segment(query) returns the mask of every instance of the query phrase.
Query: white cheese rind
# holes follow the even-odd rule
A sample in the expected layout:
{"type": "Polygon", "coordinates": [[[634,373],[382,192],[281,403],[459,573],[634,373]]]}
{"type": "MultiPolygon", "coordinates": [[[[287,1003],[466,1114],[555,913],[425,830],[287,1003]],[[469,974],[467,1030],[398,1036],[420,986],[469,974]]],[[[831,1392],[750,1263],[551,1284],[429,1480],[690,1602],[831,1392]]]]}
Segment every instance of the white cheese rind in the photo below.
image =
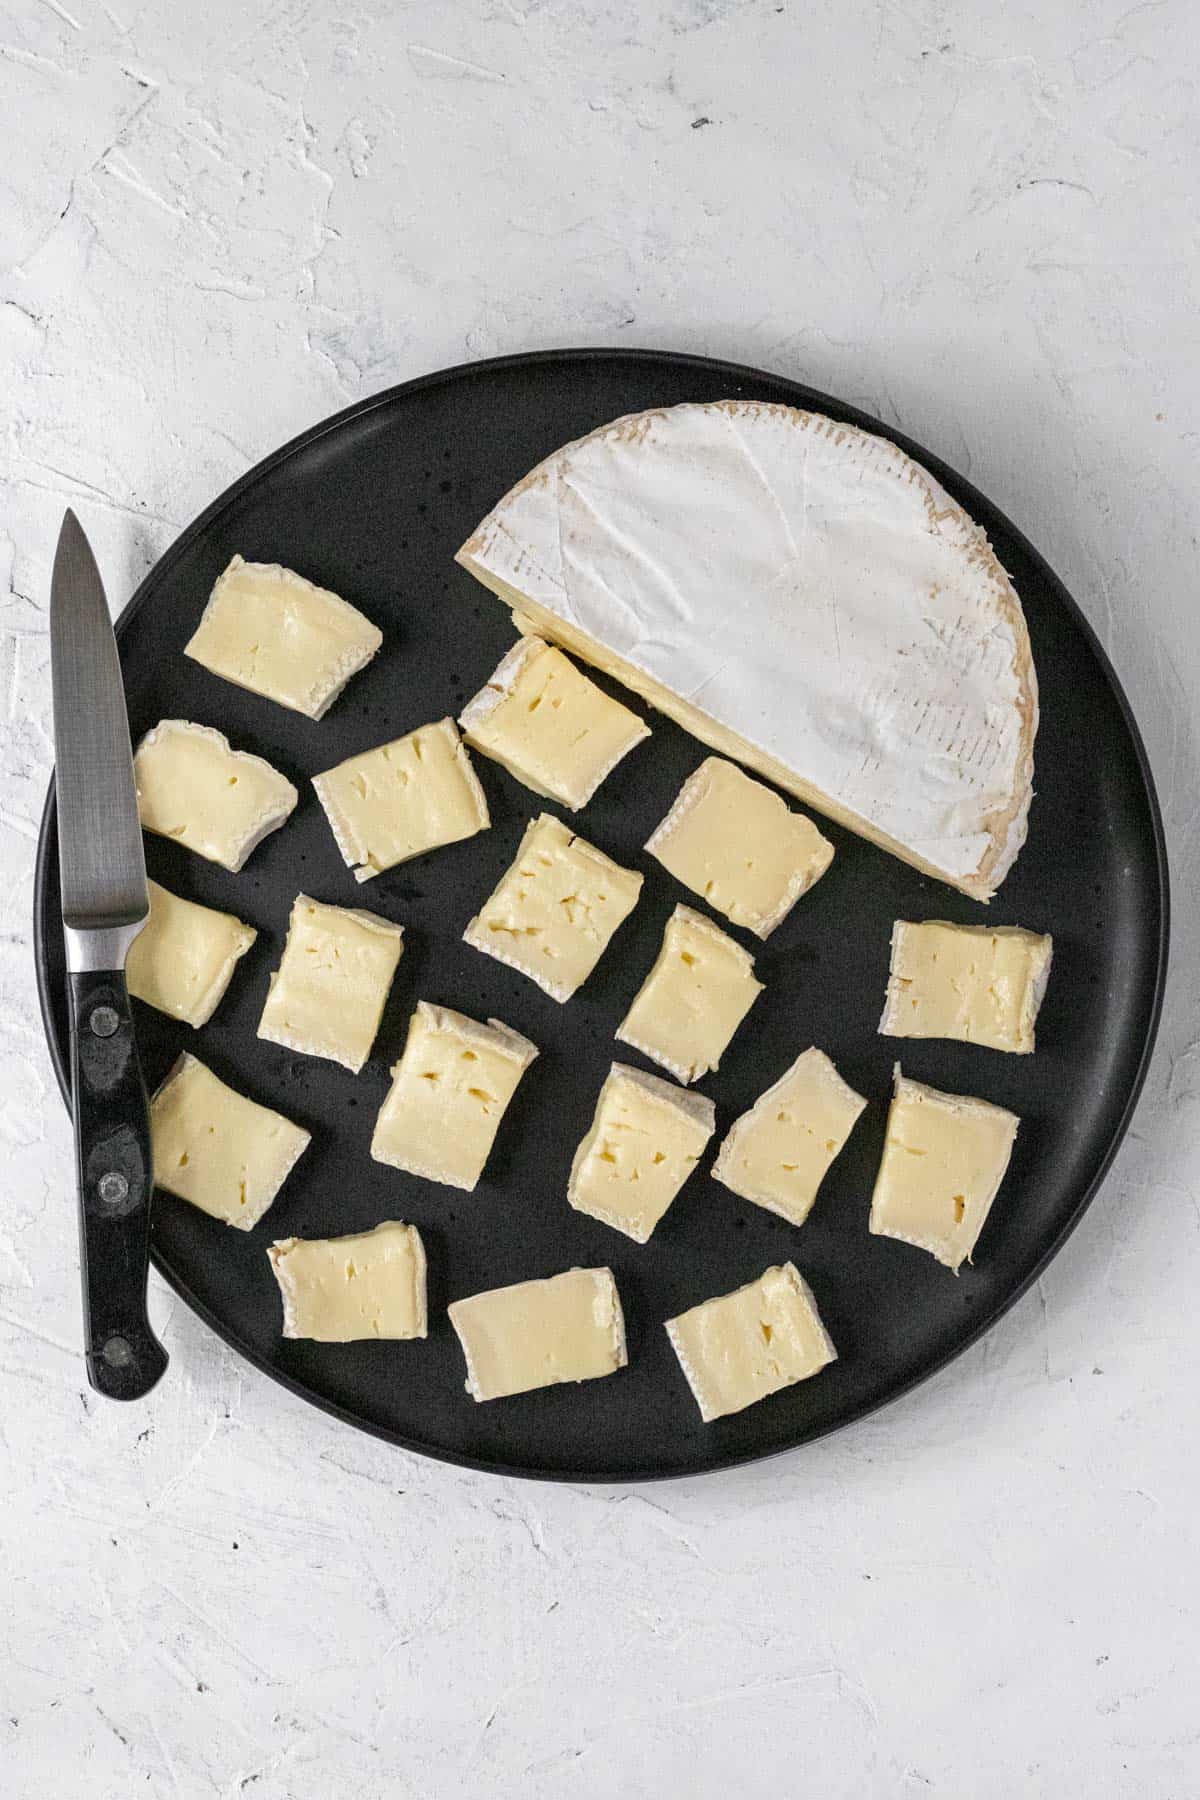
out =
{"type": "Polygon", "coordinates": [[[458,553],[459,561],[519,614],[518,621],[622,680],[698,737],[927,873],[985,901],[1002,881],[1024,842],[1031,793],[1038,690],[1020,601],[984,534],[930,474],[888,441],[818,415],[779,405],[730,400],[647,412],[620,419],[549,456],[502,499],[458,553]]]}
{"type": "Polygon", "coordinates": [[[417,1227],[397,1221],[385,1221],[370,1231],[326,1239],[291,1238],[274,1242],[267,1254],[283,1300],[283,1337],[329,1343],[422,1339],[427,1336],[427,1268],[423,1243],[417,1227]]]}
{"type": "Polygon", "coordinates": [[[893,926],[889,980],[879,1032],[896,1037],[952,1039],[1016,1054],[1034,1053],[1036,1021],[1049,979],[1053,948],[1052,938],[1017,927],[975,927],[934,920],[917,923],[899,919],[893,926]]]}
{"type": "Polygon", "coordinates": [[[523,637],[506,654],[486,684],[465,707],[458,720],[468,744],[501,765],[528,788],[575,811],[587,804],[608,776],[631,750],[651,735],[649,727],[629,709],[605,693],[556,648],[534,637],[523,637]]]}
{"type": "Polygon", "coordinates": [[[290,816],[300,798],[295,787],[263,758],[232,748],[223,734],[213,728],[182,720],[164,719],[144,736],[133,759],[140,819],[144,829],[169,838],[237,874],[255,848],[290,816]]]}
{"type": "Polygon", "coordinates": [[[603,1378],[628,1364],[624,1320],[617,1286],[609,1268],[574,1269],[556,1276],[489,1290],[452,1303],[447,1312],[463,1349],[467,1373],[466,1390],[476,1402],[484,1402],[563,1383],[603,1378]]]}
{"type": "Polygon", "coordinates": [[[185,899],[147,879],[150,913],[146,924],[132,944],[125,964],[129,992],[147,1004],[198,1029],[208,1022],[226,992],[238,962],[255,942],[258,933],[233,915],[185,899]]]}
{"type": "Polygon", "coordinates": [[[666,1331],[705,1423],[735,1413],[819,1372],[838,1355],[821,1319],[811,1289],[791,1262],[767,1269],[757,1280],[703,1303],[666,1322],[666,1331]]]}
{"type": "Polygon", "coordinates": [[[317,721],[322,718],[351,678],[371,661],[383,642],[381,631],[347,601],[281,565],[247,562],[236,554],[215,584],[196,631],[185,647],[185,654],[220,677],[317,721]]]}
{"type": "Polygon", "coordinates": [[[258,1029],[259,1038],[308,1055],[324,1057],[358,1073],[368,1059],[403,949],[403,927],[370,911],[328,905],[300,893],[293,904],[280,968],[272,974],[258,1029]]]}
{"type": "Polygon", "coordinates": [[[242,1231],[252,1229],[271,1205],[290,1172],[311,1141],[311,1134],[284,1116],[227,1086],[199,1059],[185,1052],[179,1057],[151,1100],[151,1131],[155,1183],[217,1219],[242,1231]]]}

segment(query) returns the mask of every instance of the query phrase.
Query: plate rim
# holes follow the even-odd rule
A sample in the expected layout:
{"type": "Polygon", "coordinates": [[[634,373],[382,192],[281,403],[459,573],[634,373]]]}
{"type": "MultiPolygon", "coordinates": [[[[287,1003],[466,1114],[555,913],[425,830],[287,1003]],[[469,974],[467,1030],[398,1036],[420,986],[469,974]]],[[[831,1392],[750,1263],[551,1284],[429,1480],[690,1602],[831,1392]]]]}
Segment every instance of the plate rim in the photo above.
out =
{"type": "MultiPolygon", "coordinates": [[[[599,1486],[699,1479],[798,1452],[893,1405],[952,1364],[985,1335],[1024,1297],[1070,1238],[1101,1187],[1126,1136],[1149,1072],[1163,1011],[1170,944],[1170,878],[1165,832],[1156,785],[1141,731],[1111,659],[1086,615],[1044,556],[998,506],[961,473],[919,443],[861,409],[788,376],[751,365],[691,352],[609,345],[547,348],[469,361],[424,373],[362,398],[295,435],[247,469],[188,524],[147,571],[113,624],[118,639],[176,565],[219,517],[247,491],[326,436],[422,390],[512,368],[632,362],[668,364],[734,383],[766,383],[789,394],[782,403],[825,414],[889,441],[967,498],[968,513],[976,501],[1001,521],[1018,545],[1036,563],[1092,654],[1116,703],[1131,744],[1145,800],[1153,845],[1158,921],[1152,1002],[1142,1045],[1125,1103],[1098,1166],[1071,1211],[1023,1279],[947,1353],[911,1375],[882,1398],[863,1403],[810,1435],[766,1450],[734,1451],[696,1469],[594,1471],[535,1467],[468,1455],[421,1441],[364,1419],[268,1362],[208,1307],[152,1245],[150,1260],[170,1288],[242,1360],[297,1397],[342,1423],[408,1452],[451,1466],[504,1478],[599,1486]]],[[[53,1006],[43,928],[50,848],[56,837],[55,780],[52,770],[41,815],[34,869],[33,948],[38,999],[44,1038],[61,1094],[70,1114],[70,1083],[66,1060],[53,1025],[53,1006]]]]}

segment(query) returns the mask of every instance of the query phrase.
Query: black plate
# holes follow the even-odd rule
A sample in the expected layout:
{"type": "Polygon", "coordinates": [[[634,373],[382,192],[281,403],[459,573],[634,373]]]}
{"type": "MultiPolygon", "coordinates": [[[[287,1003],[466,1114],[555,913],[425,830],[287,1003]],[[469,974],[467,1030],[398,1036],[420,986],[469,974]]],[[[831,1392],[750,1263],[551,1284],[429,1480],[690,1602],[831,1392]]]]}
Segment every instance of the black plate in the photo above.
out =
{"type": "MultiPolygon", "coordinates": [[[[187,896],[237,912],[261,931],[212,1024],[198,1035],[144,1007],[137,1015],[148,1080],[156,1084],[181,1048],[195,1046],[220,1075],[311,1128],[314,1142],[263,1223],[243,1236],[167,1195],[155,1202],[154,1261],[172,1286],[233,1348],[290,1388],[344,1420],[416,1451],[512,1475],[627,1480],[702,1472],[788,1449],[862,1416],[943,1366],[997,1319],[1035,1277],[1080,1217],[1120,1142],[1143,1078],[1159,1014],[1167,945],[1167,873],[1158,807],[1139,734],[1107,660],[1074,602],[1026,540],[973,487],[921,448],[830,397],[751,369],[684,356],[584,351],[501,359],[428,377],[359,404],[287,445],[244,477],[190,527],[143,582],[118,625],[134,741],[164,715],[212,723],[286,772],[302,789],[299,809],[236,877],[155,836],[146,839],[150,873],[187,896]],[[462,945],[459,934],[508,862],[538,799],[485,759],[475,758],[494,814],[492,831],[356,887],[306,779],[351,754],[462,707],[513,639],[506,610],[452,562],[452,553],[506,488],[555,447],[626,411],[733,396],[795,403],[889,436],[930,469],[986,529],[1024,603],[1042,690],[1037,789],[1028,846],[988,912],[831,825],[835,864],[757,957],[768,990],[706,1089],[718,1105],[718,1136],[807,1043],[821,1044],[871,1104],[800,1231],[696,1175],[645,1248],[567,1208],[565,1176],[613,1052],[612,1034],[649,964],[680,889],[640,847],[705,749],[662,718],[576,822],[585,837],[647,875],[641,904],[579,996],[561,1008],[518,974],[462,945]],[[472,1196],[398,1174],[370,1160],[369,1136],[413,1003],[421,997],[510,1022],[542,1047],[506,1119],[486,1177],[472,1196]],[[979,1247],[978,1265],[955,1277],[921,1251],[867,1235],[867,1213],[897,1049],[910,1075],[1011,1106],[1024,1120],[1011,1168],[979,1247]],[[356,603],[386,630],[386,648],[321,723],[312,723],[215,678],[180,654],[217,575],[233,555],[288,563],[356,603]],[[1013,922],[1055,934],[1055,965],[1032,1059],[947,1043],[898,1043],[877,1036],[894,917],[1013,922]],[[447,1299],[571,1266],[610,1264],[627,1312],[631,1366],[613,1379],[477,1406],[464,1393],[462,1356],[444,1313],[447,1299]],[[407,945],[373,1059],[360,1077],[258,1041],[254,1029],[299,889],[328,900],[367,905],[405,923],[407,945]],[[790,1257],[809,1278],[840,1356],[823,1374],[737,1416],[702,1426],[661,1321],[790,1257]],[[277,1236],[345,1233],[397,1216],[418,1223],[430,1252],[431,1335],[427,1343],[324,1346],[280,1339],[280,1305],[264,1249],[277,1236]]],[[[39,845],[35,928],[42,1010],[60,1085],[67,1045],[53,789],[39,845]]]]}

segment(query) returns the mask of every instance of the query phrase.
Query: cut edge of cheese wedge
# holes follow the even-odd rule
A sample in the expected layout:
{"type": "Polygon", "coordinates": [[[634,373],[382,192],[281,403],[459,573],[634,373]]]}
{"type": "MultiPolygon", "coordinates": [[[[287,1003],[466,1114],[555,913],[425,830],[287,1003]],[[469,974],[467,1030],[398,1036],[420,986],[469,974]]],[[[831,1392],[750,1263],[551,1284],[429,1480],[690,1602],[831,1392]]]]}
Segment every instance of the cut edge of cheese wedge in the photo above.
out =
{"type": "Polygon", "coordinates": [[[1021,602],[983,532],[930,474],[890,441],[808,411],[762,402],[726,400],[629,414],[554,452],[502,498],[457,553],[457,560],[512,609],[517,629],[549,639],[618,679],[700,739],[917,869],[979,900],[989,899],[1013,864],[1026,836],[1038,711],[1036,676],[1021,602]]]}
{"type": "Polygon", "coordinates": [[[390,1219],[367,1231],[323,1239],[304,1239],[294,1236],[274,1242],[266,1252],[282,1296],[284,1338],[338,1343],[364,1341],[425,1339],[428,1335],[427,1264],[422,1238],[416,1226],[390,1219]],[[374,1271],[366,1266],[383,1243],[400,1236],[411,1259],[412,1292],[406,1297],[411,1315],[411,1330],[397,1331],[363,1330],[346,1335],[340,1329],[335,1336],[319,1331],[320,1283],[313,1283],[296,1264],[316,1260],[323,1251],[329,1259],[344,1258],[344,1279],[370,1283],[374,1271]],[[358,1269],[354,1253],[361,1250],[364,1269],[358,1269]]]}
{"type": "MultiPolygon", "coordinates": [[[[353,677],[371,662],[383,643],[383,633],[355,607],[339,595],[312,582],[285,565],[250,562],[235,554],[216,582],[196,628],[183,653],[220,678],[319,722],[353,677]],[[343,642],[321,663],[314,663],[309,672],[307,692],[296,693],[289,681],[239,669],[240,644],[222,643],[222,610],[234,610],[233,635],[237,636],[239,605],[236,587],[258,583],[284,621],[289,604],[294,610],[306,606],[325,615],[327,637],[329,621],[337,620],[343,642]]],[[[254,645],[255,654],[265,650],[268,663],[272,644],[254,645]]]]}
{"type": "Polygon", "coordinates": [[[142,737],[133,759],[142,828],[173,841],[183,841],[186,847],[235,873],[240,873],[252,852],[288,819],[300,799],[297,788],[262,756],[234,749],[225,735],[216,728],[181,719],[162,719],[142,737]],[[238,765],[260,776],[265,771],[265,789],[275,799],[266,801],[258,813],[247,819],[241,834],[230,840],[225,856],[188,844],[179,832],[151,822],[145,815],[139,766],[156,754],[168,755],[171,738],[189,738],[212,745],[219,756],[228,757],[230,766],[238,765]]]}

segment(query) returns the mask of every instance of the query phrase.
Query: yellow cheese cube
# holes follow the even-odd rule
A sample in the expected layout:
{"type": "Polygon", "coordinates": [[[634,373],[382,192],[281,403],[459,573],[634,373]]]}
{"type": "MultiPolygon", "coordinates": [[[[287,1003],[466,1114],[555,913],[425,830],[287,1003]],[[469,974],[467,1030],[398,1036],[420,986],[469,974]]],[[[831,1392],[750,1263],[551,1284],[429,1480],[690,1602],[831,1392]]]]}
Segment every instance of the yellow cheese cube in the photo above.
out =
{"type": "Polygon", "coordinates": [[[185,653],[220,677],[315,720],[321,718],[351,678],[373,658],[382,643],[382,633],[351,604],[278,564],[248,563],[236,554],[216,583],[196,631],[185,647],[185,653]]]}
{"type": "Polygon", "coordinates": [[[393,1083],[377,1119],[370,1154],[377,1160],[413,1174],[468,1190],[474,1189],[482,1173],[504,1113],[521,1078],[538,1053],[535,1045],[495,1019],[483,1024],[449,1009],[420,1002],[411,1020],[404,1052],[392,1071],[393,1083]]]}
{"type": "Polygon", "coordinates": [[[234,751],[221,732],[189,721],[164,719],[143,738],[133,760],[140,820],[145,830],[175,840],[207,859],[238,873],[255,847],[286,821],[299,799],[296,787],[262,758],[246,752],[234,751]]]}
{"type": "Polygon", "coordinates": [[[645,845],[671,874],[735,923],[765,939],[782,921],[798,899],[824,874],[833,858],[833,848],[808,817],[792,811],[778,795],[721,757],[708,757],[685,783],[672,808],[645,845]]]}
{"type": "Polygon", "coordinates": [[[559,819],[544,813],[528,825],[513,864],[464,933],[465,942],[529,976],[555,1000],[565,1003],[591,973],[617,928],[634,908],[642,886],[643,875],[620,866],[577,836],[559,819]]]}
{"type": "Polygon", "coordinates": [[[867,1103],[839,1075],[831,1060],[820,1049],[810,1048],[736,1121],[722,1145],[712,1171],[714,1177],[738,1195],[800,1226],[807,1218],[824,1178],[867,1103]]]}
{"type": "Polygon", "coordinates": [[[130,948],[125,968],[129,992],[146,1003],[196,1028],[207,1023],[226,991],[237,963],[255,941],[257,932],[232,915],[186,900],[150,880],[146,881],[150,905],[149,918],[130,948]]]}
{"type": "Polygon", "coordinates": [[[940,921],[917,923],[899,920],[893,928],[890,975],[880,1032],[897,1037],[954,1039],[1020,1054],[1031,1054],[1035,1047],[1035,1023],[1049,977],[1053,939],[1017,927],[966,926],[940,921]]]}
{"type": "Polygon", "coordinates": [[[155,1185],[181,1197],[218,1220],[243,1230],[251,1229],[270,1206],[297,1160],[310,1143],[310,1132],[228,1086],[196,1058],[184,1052],[156,1092],[150,1108],[155,1185]]]}
{"type": "Polygon", "coordinates": [[[925,1249],[954,1271],[971,1256],[1006,1171],[1020,1121],[1013,1113],[980,1099],[946,1093],[903,1077],[897,1064],[883,1155],[871,1203],[870,1230],[925,1249]]]}
{"type": "Polygon", "coordinates": [[[716,1125],[713,1103],[703,1096],[688,1093],[657,1077],[614,1062],[601,1090],[590,1130],[577,1148],[570,1175],[567,1198],[573,1208],[617,1229],[643,1245],[699,1161],[716,1125]]]}
{"type": "Polygon", "coordinates": [[[559,651],[536,637],[521,638],[500,662],[487,685],[467,704],[459,720],[468,743],[499,763],[527,787],[574,810],[584,806],[624,756],[651,734],[647,725],[628,708],[606,694],[559,651]]]}
{"type": "Polygon", "coordinates": [[[490,825],[486,799],[453,720],[448,717],[349,759],[312,779],[345,863],[362,883],[395,865],[476,834],[490,825]]]}
{"type": "Polygon", "coordinates": [[[258,1031],[258,1037],[306,1054],[328,1058],[358,1073],[368,1058],[403,948],[403,927],[368,911],[326,905],[300,894],[293,905],[280,968],[272,976],[258,1031]]]}
{"type": "Polygon", "coordinates": [[[283,1337],[333,1343],[373,1339],[403,1340],[427,1337],[426,1260],[422,1240],[415,1226],[388,1220],[370,1231],[327,1239],[289,1238],[275,1242],[267,1253],[281,1292],[284,1312],[283,1337]]]}
{"type": "Polygon", "coordinates": [[[667,923],[659,955],[615,1035],[669,1070],[679,1080],[688,1084],[718,1068],[721,1056],[764,986],[753,976],[754,958],[722,930],[690,908],[679,905],[667,923]]]}
{"type": "Polygon", "coordinates": [[[837,1356],[835,1349],[821,1321],[813,1294],[791,1262],[767,1269],[761,1277],[732,1292],[703,1303],[665,1323],[670,1339],[705,1423],[738,1411],[817,1373],[837,1356]]]}
{"type": "Polygon", "coordinates": [[[463,1348],[467,1369],[467,1390],[478,1403],[561,1383],[585,1381],[609,1375],[627,1364],[623,1314],[617,1288],[609,1268],[574,1269],[543,1280],[533,1280],[483,1292],[450,1304],[449,1318],[463,1348]]]}

